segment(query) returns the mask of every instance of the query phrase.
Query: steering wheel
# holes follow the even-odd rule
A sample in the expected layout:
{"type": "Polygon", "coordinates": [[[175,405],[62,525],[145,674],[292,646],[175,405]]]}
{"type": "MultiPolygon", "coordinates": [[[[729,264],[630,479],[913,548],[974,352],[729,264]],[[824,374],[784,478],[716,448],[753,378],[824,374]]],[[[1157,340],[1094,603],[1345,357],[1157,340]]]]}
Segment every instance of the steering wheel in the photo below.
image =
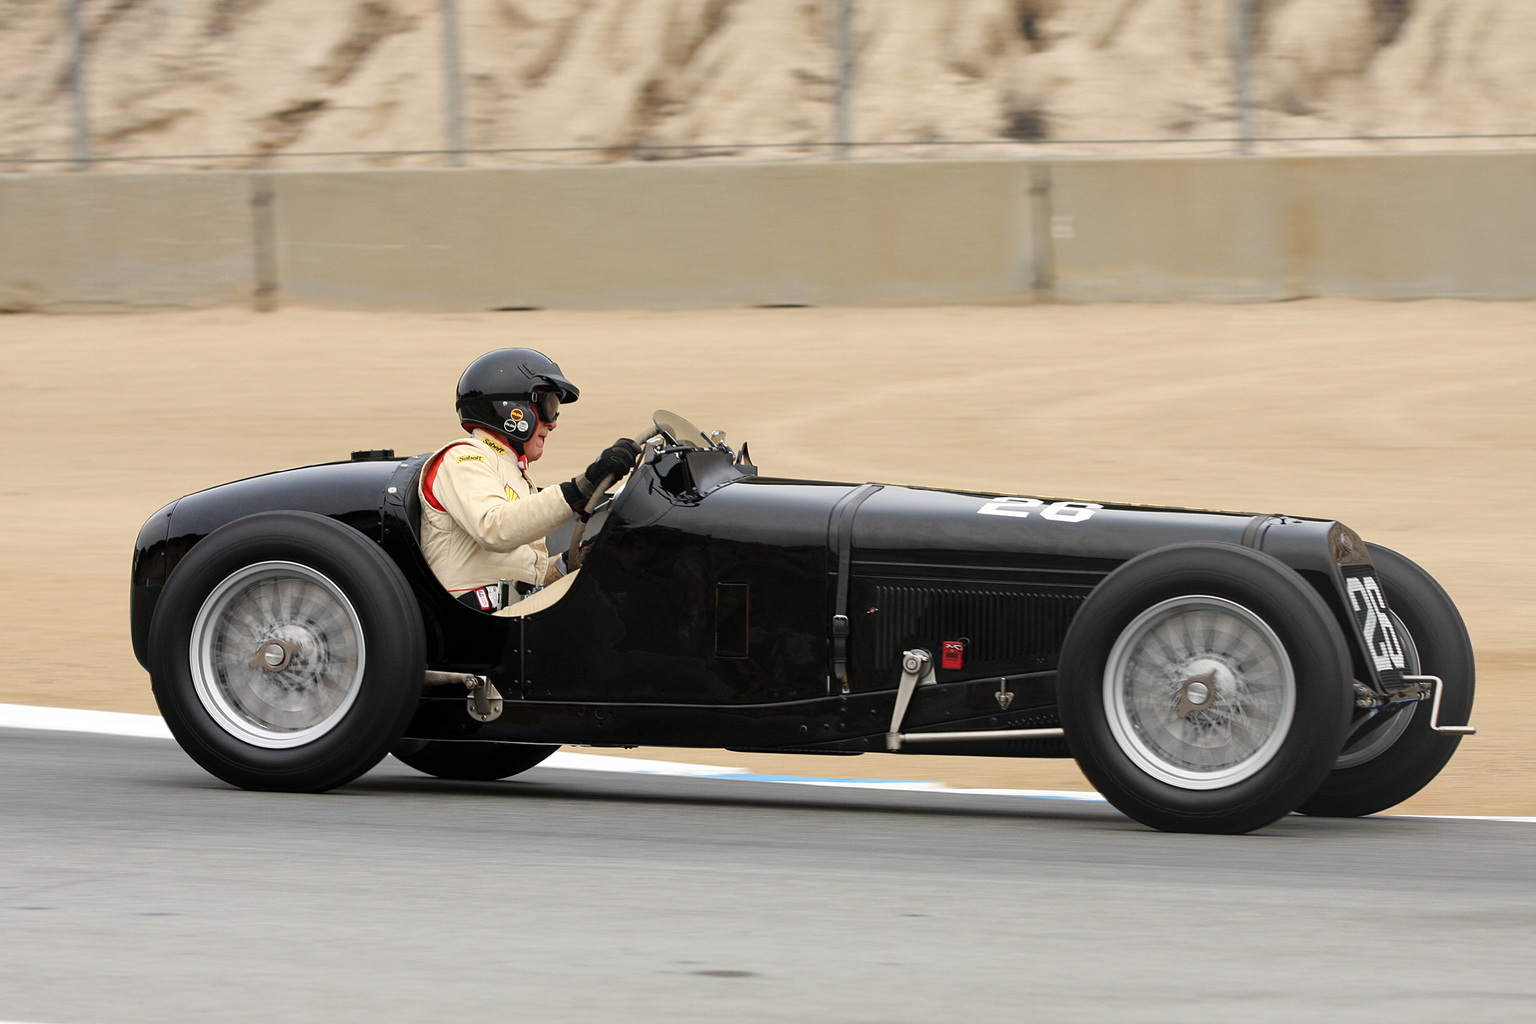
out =
{"type": "MultiPolygon", "coordinates": [[[[565,559],[568,574],[580,568],[583,556],[581,545],[586,526],[586,518],[595,512],[604,499],[606,491],[618,481],[619,475],[614,473],[601,481],[588,500],[583,510],[583,516],[579,518],[573,530],[565,559]]],[[[662,433],[653,421],[637,434],[635,439],[642,448],[652,439],[662,433]]]]}

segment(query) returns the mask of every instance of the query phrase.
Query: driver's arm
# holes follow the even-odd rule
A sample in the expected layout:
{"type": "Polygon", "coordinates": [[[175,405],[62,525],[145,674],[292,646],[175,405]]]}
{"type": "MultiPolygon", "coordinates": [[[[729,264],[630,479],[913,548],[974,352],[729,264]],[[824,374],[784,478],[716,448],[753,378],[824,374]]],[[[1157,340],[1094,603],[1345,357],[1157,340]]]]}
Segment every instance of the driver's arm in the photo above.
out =
{"type": "Polygon", "coordinates": [[[455,459],[456,448],[446,456],[433,487],[433,494],[450,516],[484,548],[499,553],[509,552],[544,537],[571,517],[572,509],[558,488],[551,488],[523,497],[510,497],[495,469],[483,458],[455,459]]]}

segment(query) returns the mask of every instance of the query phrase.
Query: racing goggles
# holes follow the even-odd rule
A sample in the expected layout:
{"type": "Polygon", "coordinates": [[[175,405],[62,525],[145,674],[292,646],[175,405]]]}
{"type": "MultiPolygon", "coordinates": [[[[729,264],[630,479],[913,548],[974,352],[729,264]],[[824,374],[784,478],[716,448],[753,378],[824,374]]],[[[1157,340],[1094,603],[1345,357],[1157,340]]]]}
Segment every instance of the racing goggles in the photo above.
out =
{"type": "Polygon", "coordinates": [[[551,423],[557,420],[561,402],[559,393],[555,391],[534,392],[530,397],[530,401],[541,421],[551,423]]]}

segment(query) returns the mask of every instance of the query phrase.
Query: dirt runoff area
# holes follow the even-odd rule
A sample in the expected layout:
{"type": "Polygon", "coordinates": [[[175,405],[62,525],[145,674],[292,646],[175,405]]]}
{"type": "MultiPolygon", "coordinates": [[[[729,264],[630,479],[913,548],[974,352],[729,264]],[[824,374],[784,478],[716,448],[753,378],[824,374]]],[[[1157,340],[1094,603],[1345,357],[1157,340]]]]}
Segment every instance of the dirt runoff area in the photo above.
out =
{"type": "MultiPolygon", "coordinates": [[[[534,474],[545,485],[570,477],[616,436],[632,434],[660,406],[750,442],[755,461],[772,475],[926,484],[1084,499],[1110,499],[1333,517],[1421,562],[1442,581],[1465,615],[1478,657],[1477,737],[1468,740],[1439,780],[1400,810],[1419,813],[1536,815],[1536,695],[1528,678],[1536,653],[1536,544],[1530,524],[1536,487],[1536,303],[1359,303],[1329,300],[1252,306],[1146,305],[442,315],[289,310],[264,315],[240,310],[84,316],[0,316],[0,513],[8,526],[0,537],[0,701],[154,713],[147,676],[131,656],[127,616],[128,567],[136,530],[156,508],[191,490],[274,469],[346,457],[356,447],[422,452],[456,436],[452,386],[470,358],[501,345],[531,345],[552,354],[582,389],[534,474]]],[[[754,756],[709,750],[636,750],[631,753],[780,773],[936,780],[970,787],[1087,788],[1071,762],[968,758],[754,756]]]]}

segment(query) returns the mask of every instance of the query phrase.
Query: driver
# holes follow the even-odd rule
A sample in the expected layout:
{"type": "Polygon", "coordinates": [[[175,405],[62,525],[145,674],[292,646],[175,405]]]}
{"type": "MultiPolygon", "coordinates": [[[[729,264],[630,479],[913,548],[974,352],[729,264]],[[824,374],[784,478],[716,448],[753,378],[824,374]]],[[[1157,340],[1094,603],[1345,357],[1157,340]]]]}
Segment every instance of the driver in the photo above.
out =
{"type": "Polygon", "coordinates": [[[538,489],[527,473],[527,466],[542,456],[548,436],[556,427],[561,404],[575,402],[580,393],[551,359],[532,349],[512,348],[489,352],[472,362],[458,381],[456,407],[467,436],[438,450],[424,466],[417,485],[422,503],[421,549],[440,582],[463,604],[494,613],[564,575],[563,560],[551,558],[543,538],[582,510],[599,484],[610,476],[621,478],[633,468],[641,446],[621,437],[580,475],[556,488],[538,489]]]}

